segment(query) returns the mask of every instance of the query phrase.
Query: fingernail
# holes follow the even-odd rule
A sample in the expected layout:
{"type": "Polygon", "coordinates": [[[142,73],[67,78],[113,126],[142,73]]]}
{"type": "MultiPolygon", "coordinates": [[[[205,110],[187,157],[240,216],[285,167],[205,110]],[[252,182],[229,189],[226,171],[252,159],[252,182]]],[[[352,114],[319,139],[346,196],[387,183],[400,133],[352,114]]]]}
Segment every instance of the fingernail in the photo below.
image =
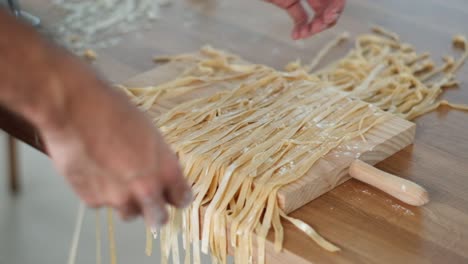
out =
{"type": "Polygon", "coordinates": [[[167,214],[166,209],[157,204],[151,207],[151,218],[153,219],[150,219],[151,223],[150,224],[150,228],[156,230],[164,225],[167,219],[167,214]]]}
{"type": "Polygon", "coordinates": [[[183,207],[187,207],[191,204],[193,200],[193,196],[192,191],[188,190],[190,191],[186,191],[183,196],[183,207]]]}
{"type": "Polygon", "coordinates": [[[297,30],[294,30],[292,36],[292,37],[295,41],[298,37],[298,33],[297,30]]]}
{"type": "Polygon", "coordinates": [[[324,19],[326,24],[330,24],[336,21],[337,20],[339,15],[337,13],[333,13],[324,17],[326,18],[324,19]]]}

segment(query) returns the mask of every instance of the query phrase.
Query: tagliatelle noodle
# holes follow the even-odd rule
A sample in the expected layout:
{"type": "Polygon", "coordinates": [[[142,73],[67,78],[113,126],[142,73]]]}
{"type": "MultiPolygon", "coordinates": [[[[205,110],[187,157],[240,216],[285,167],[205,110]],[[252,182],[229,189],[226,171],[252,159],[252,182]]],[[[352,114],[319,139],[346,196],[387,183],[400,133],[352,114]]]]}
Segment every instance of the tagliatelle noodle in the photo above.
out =
{"type": "Polygon", "coordinates": [[[75,264],[76,262],[76,258],[79,241],[83,222],[86,208],[85,207],[84,203],[80,202],[78,210],[78,213],[71,244],[68,261],[67,263],[70,264],[75,264]]]}
{"type": "Polygon", "coordinates": [[[109,249],[110,263],[113,264],[117,264],[116,244],[115,243],[115,234],[114,229],[115,231],[113,217],[113,213],[111,208],[106,208],[107,213],[108,237],[109,249]]]}

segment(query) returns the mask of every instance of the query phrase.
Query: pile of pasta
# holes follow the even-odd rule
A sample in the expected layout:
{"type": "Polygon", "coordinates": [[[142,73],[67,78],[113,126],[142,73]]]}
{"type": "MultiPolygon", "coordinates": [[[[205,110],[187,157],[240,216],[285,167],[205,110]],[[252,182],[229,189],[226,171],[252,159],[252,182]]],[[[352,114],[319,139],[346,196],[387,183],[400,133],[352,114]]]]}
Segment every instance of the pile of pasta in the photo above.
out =
{"type": "MultiPolygon", "coordinates": [[[[169,144],[177,153],[187,179],[191,185],[195,198],[190,208],[183,210],[170,209],[170,223],[160,230],[162,263],[171,255],[174,263],[179,263],[178,232],[182,230],[182,243],[185,249],[185,263],[200,263],[200,253],[210,253],[214,263],[226,263],[229,251],[237,263],[265,262],[266,235],[272,231],[274,235],[274,250],[281,252],[284,233],[281,220],[289,221],[327,251],[336,252],[339,248],[319,235],[313,228],[302,221],[289,216],[279,207],[277,193],[280,188],[303,177],[319,159],[344,142],[358,138],[366,141],[366,132],[396,114],[409,120],[443,105],[467,110],[466,106],[450,104],[438,99],[444,88],[458,84],[453,76],[467,57],[466,40],[458,35],[453,42],[465,52],[458,60],[446,56],[443,66],[436,67],[427,54],[417,54],[410,45],[400,42],[397,35],[376,27],[374,33],[357,37],[355,47],[343,58],[320,69],[316,69],[327,53],[348,36],[343,34],[324,48],[308,66],[296,61],[287,65],[286,71],[278,71],[267,66],[247,63],[238,57],[209,47],[202,48],[198,55],[188,54],[158,59],[186,65],[186,70],[175,79],[152,87],[120,87],[142,111],[149,113],[169,144]],[[196,93],[198,98],[186,100],[196,93]]],[[[148,229],[146,254],[151,255],[153,237],[148,229]]]]}
{"type": "Polygon", "coordinates": [[[343,58],[320,69],[316,67],[329,51],[340,43],[349,38],[349,34],[344,33],[331,42],[321,50],[309,65],[303,66],[297,61],[287,65],[286,70],[291,71],[304,70],[354,97],[374,105],[385,111],[395,114],[403,118],[411,120],[435,109],[442,105],[446,105],[459,110],[468,110],[467,105],[453,104],[439,98],[444,89],[458,85],[454,75],[464,63],[468,55],[467,39],[460,35],[453,36],[453,43],[454,47],[461,50],[462,54],[457,60],[450,56],[443,57],[444,63],[438,67],[428,53],[418,54],[410,44],[401,42],[399,36],[380,27],[373,27],[374,34],[365,34],[357,37],[354,48],[343,58]]]}
{"type": "MultiPolygon", "coordinates": [[[[266,235],[273,228],[275,235],[275,249],[280,252],[283,240],[283,230],[280,219],[286,219],[301,228],[322,247],[330,251],[338,251],[337,247],[320,237],[312,228],[301,221],[287,216],[278,205],[277,193],[280,188],[303,177],[320,158],[345,141],[364,135],[371,128],[390,117],[379,109],[358,99],[348,97],[344,92],[334,89],[325,83],[303,71],[280,72],[263,65],[236,64],[225,54],[206,47],[201,52],[209,57],[196,63],[195,70],[205,72],[197,78],[192,70],[174,81],[151,88],[126,89],[135,102],[148,110],[154,106],[161,113],[154,116],[154,122],[178,155],[186,176],[193,189],[195,200],[189,209],[181,212],[171,211],[171,215],[183,219],[183,233],[185,248],[193,247],[193,263],[200,263],[200,250],[205,253],[210,252],[215,261],[226,263],[228,247],[233,248],[235,263],[248,263],[254,254],[252,245],[256,242],[258,262],[264,264],[265,256],[264,251],[266,235]],[[191,91],[198,91],[208,87],[216,87],[218,91],[211,95],[188,101],[169,109],[158,107],[158,100],[170,101],[171,92],[185,94],[191,91]],[[204,223],[198,223],[202,212],[204,223]],[[152,99],[151,105],[145,103],[152,99]]],[[[165,239],[173,237],[176,227],[171,220],[169,225],[160,232],[165,239]]],[[[162,242],[164,255],[177,249],[176,243],[162,242]],[[172,244],[176,246],[167,249],[172,244]]],[[[190,261],[190,255],[186,254],[186,262],[190,261]]]]}

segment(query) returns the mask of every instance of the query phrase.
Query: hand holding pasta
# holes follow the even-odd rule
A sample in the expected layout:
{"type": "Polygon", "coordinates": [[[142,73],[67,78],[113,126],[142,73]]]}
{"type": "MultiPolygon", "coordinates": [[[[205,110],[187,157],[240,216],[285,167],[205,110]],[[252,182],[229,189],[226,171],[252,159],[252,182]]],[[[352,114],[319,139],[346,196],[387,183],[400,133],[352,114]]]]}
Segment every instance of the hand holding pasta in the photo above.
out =
{"type": "Polygon", "coordinates": [[[128,102],[127,98],[98,78],[89,68],[67,52],[41,38],[31,27],[20,22],[0,8],[0,34],[9,37],[0,39],[0,70],[3,74],[0,92],[0,104],[12,111],[21,115],[39,129],[48,153],[61,174],[65,176],[79,196],[89,205],[94,207],[109,206],[117,209],[124,218],[144,214],[148,224],[152,226],[163,224],[167,220],[166,203],[179,207],[189,204],[191,197],[191,192],[183,177],[176,157],[147,117],[128,102]]]}
{"type": "Polygon", "coordinates": [[[345,0],[307,0],[307,2],[314,11],[315,13],[311,21],[309,21],[309,17],[303,5],[301,0],[265,0],[265,1],[273,4],[288,12],[294,22],[294,27],[292,33],[292,39],[301,39],[309,37],[335,25],[345,6],[345,0]]]}
{"type": "Polygon", "coordinates": [[[164,141],[161,135],[152,125],[149,119],[128,103],[126,98],[101,82],[93,78],[85,77],[79,71],[69,75],[71,80],[65,82],[69,85],[76,83],[74,90],[80,91],[75,98],[81,98],[80,103],[72,103],[64,125],[57,127],[43,127],[42,132],[48,151],[56,167],[67,179],[71,184],[73,188],[86,203],[92,207],[109,206],[115,208],[124,219],[144,214],[148,225],[157,226],[164,224],[167,220],[166,204],[171,204],[177,207],[187,206],[191,199],[190,190],[183,177],[179,167],[177,158],[164,141]],[[82,76],[79,81],[74,81],[75,76],[82,76]]]}

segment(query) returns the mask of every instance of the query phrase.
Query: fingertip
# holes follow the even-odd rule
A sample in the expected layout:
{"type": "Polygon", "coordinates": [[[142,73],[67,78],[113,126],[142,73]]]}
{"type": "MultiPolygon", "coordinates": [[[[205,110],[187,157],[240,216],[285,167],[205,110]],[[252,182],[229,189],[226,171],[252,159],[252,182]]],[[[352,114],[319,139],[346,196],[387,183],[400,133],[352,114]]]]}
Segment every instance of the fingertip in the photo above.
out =
{"type": "Polygon", "coordinates": [[[299,37],[299,33],[297,29],[295,28],[292,33],[291,36],[293,40],[297,40],[299,37]]]}
{"type": "Polygon", "coordinates": [[[179,208],[185,207],[190,203],[192,198],[191,187],[185,178],[182,171],[177,163],[173,163],[172,165],[168,165],[163,168],[161,172],[162,179],[161,186],[165,200],[171,204],[179,208]]]}
{"type": "Polygon", "coordinates": [[[300,34],[299,38],[306,38],[309,34],[309,30],[307,26],[305,26],[300,30],[300,34]]]}
{"type": "Polygon", "coordinates": [[[153,181],[149,181],[142,177],[133,181],[131,187],[133,194],[140,207],[144,217],[147,226],[151,227],[158,228],[162,226],[167,222],[168,218],[168,214],[167,210],[165,206],[166,203],[159,185],[154,183],[153,181]]]}
{"type": "Polygon", "coordinates": [[[312,24],[310,32],[313,34],[317,33],[323,30],[324,27],[325,29],[325,25],[322,23],[316,23],[312,24]]]}
{"type": "Polygon", "coordinates": [[[193,195],[191,190],[187,183],[185,181],[178,184],[168,184],[164,193],[165,198],[168,202],[176,207],[180,208],[184,208],[187,207],[191,203],[193,199],[193,195]]]}
{"type": "Polygon", "coordinates": [[[148,202],[143,205],[144,209],[143,208],[145,223],[152,229],[157,229],[161,227],[166,224],[169,218],[167,209],[166,208],[161,202],[148,202]]]}
{"type": "Polygon", "coordinates": [[[153,213],[155,220],[155,224],[161,226],[165,225],[168,221],[169,217],[168,212],[165,206],[160,203],[157,204],[160,206],[153,206],[153,213]]]}
{"type": "Polygon", "coordinates": [[[322,21],[318,19],[316,19],[311,22],[309,30],[309,36],[316,34],[321,32],[327,28],[327,25],[322,21]]]}
{"type": "Polygon", "coordinates": [[[339,18],[339,14],[335,12],[331,12],[333,13],[326,13],[324,17],[324,22],[329,25],[334,24],[337,20],[339,18]]]}
{"type": "Polygon", "coordinates": [[[298,38],[297,34],[296,33],[292,33],[291,35],[291,39],[293,40],[297,40],[298,38]]]}

